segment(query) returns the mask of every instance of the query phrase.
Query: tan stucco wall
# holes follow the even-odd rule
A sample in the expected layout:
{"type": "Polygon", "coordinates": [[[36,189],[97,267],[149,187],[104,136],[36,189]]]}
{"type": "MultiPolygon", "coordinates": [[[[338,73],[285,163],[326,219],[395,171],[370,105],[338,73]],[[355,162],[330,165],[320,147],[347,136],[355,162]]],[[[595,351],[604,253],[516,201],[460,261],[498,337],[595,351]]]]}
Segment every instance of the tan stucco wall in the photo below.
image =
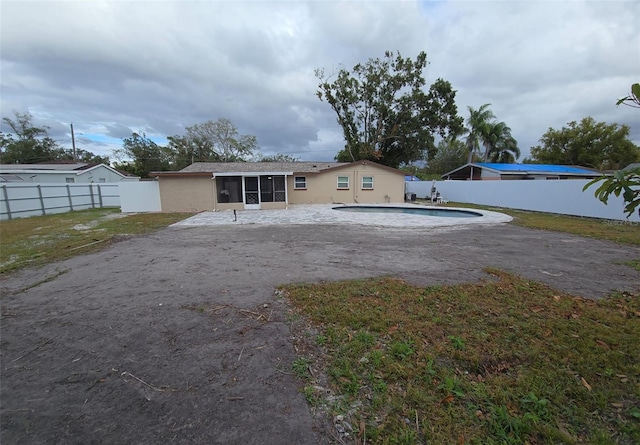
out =
{"type": "Polygon", "coordinates": [[[211,177],[177,177],[173,178],[159,177],[159,186],[162,212],[188,212],[209,211],[214,209],[215,183],[211,177]]]}
{"type": "Polygon", "coordinates": [[[369,164],[365,165],[359,164],[354,166],[313,174],[299,174],[287,178],[288,200],[290,204],[317,204],[340,203],[404,203],[404,175],[395,173],[369,164]],[[307,190],[294,190],[294,176],[306,176],[307,190]],[[349,176],[349,190],[337,190],[337,176],[349,176]],[[370,176],[374,178],[374,190],[362,190],[362,176],[370,176]]]}
{"type": "MultiPolygon", "coordinates": [[[[215,210],[244,210],[245,208],[244,203],[215,203],[215,210]]],[[[284,209],[287,207],[285,202],[260,202],[260,210],[271,210],[284,209]]]]}
{"type": "Polygon", "coordinates": [[[286,209],[287,205],[285,202],[261,202],[261,209],[270,210],[286,209]]]}

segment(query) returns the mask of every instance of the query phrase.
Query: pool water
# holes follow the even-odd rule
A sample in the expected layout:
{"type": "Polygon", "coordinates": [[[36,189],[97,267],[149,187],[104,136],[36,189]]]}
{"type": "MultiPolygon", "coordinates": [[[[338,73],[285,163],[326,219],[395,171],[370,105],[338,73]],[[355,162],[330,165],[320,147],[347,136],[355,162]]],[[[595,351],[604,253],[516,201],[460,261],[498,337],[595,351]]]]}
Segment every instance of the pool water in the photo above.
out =
{"type": "Polygon", "coordinates": [[[363,213],[400,213],[418,215],[437,217],[468,218],[483,217],[481,213],[465,210],[438,208],[439,209],[429,208],[420,208],[369,206],[343,206],[339,207],[333,207],[334,210],[363,213]]]}

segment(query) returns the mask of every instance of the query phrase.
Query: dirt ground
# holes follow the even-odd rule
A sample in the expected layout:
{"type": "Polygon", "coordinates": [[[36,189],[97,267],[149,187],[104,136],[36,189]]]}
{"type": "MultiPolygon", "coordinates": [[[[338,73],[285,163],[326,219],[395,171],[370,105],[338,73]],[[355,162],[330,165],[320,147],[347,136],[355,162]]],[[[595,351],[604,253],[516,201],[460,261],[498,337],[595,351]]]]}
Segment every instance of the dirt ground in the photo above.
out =
{"type": "Polygon", "coordinates": [[[286,303],[274,294],[275,286],[285,283],[395,275],[421,285],[475,281],[485,276],[481,269],[488,266],[498,267],[578,295],[599,299],[613,290],[640,292],[640,272],[619,263],[640,257],[640,248],[503,224],[463,229],[395,229],[341,225],[172,227],[150,235],[125,239],[100,252],[12,275],[0,281],[2,293],[0,410],[0,443],[147,444],[165,443],[190,444],[313,444],[331,441],[324,425],[312,416],[290,366],[296,356],[286,303]]]}

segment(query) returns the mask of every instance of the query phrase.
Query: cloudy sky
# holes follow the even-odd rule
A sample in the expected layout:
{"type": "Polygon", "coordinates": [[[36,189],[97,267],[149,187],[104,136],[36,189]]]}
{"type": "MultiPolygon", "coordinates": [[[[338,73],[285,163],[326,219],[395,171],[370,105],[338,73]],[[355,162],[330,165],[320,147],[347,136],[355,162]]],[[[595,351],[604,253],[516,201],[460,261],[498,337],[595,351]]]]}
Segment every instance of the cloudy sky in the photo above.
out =
{"type": "Polygon", "coordinates": [[[313,70],[320,67],[330,72],[383,56],[385,50],[400,51],[404,57],[413,57],[425,50],[430,64],[424,74],[429,85],[439,77],[452,82],[460,115],[467,119],[469,106],[476,108],[488,102],[498,119],[510,126],[525,157],[549,126],[556,129],[590,115],[598,121],[630,125],[632,141],[640,145],[640,111],[615,105],[616,99],[628,95],[632,83],[640,81],[640,1],[187,1],[58,1],[0,1],[1,116],[12,117],[14,111],[30,111],[38,124],[50,126],[50,135],[64,146],[71,147],[69,123],[73,123],[79,147],[107,156],[136,130],[162,143],[168,135],[184,134],[184,127],[225,116],[244,134],[255,135],[264,154],[285,153],[303,160],[331,160],[345,144],[331,107],[314,96],[318,85],[313,70]]]}

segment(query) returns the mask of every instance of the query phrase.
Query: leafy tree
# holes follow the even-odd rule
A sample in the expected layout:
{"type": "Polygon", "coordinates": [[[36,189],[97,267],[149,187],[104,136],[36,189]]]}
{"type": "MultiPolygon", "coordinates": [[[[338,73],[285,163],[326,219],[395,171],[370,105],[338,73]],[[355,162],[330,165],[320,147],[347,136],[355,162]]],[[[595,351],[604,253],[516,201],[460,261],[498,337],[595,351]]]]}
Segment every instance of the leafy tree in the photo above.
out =
{"type": "Polygon", "coordinates": [[[272,155],[261,156],[259,159],[260,162],[295,162],[299,161],[299,159],[290,155],[280,153],[276,153],[278,154],[272,155]]]}
{"type": "Polygon", "coordinates": [[[336,156],[336,160],[348,162],[367,159],[392,167],[435,156],[434,133],[444,137],[462,132],[462,118],[458,116],[455,101],[455,92],[449,83],[439,78],[425,94],[423,71],[427,64],[426,53],[420,52],[415,61],[387,51],[383,59],[369,59],[365,64],[356,64],[351,72],[341,69],[332,83],[321,69],[316,70],[316,76],[319,80],[318,98],[327,102],[337,114],[337,120],[343,130],[346,146],[336,156]]]}
{"type": "Polygon", "coordinates": [[[476,110],[472,107],[468,105],[469,116],[466,122],[467,126],[466,133],[467,133],[466,142],[468,153],[467,163],[473,162],[475,155],[479,156],[481,145],[483,142],[490,122],[494,120],[495,116],[489,108],[490,104],[485,104],[476,110]]]}
{"type": "Polygon", "coordinates": [[[168,137],[168,148],[171,158],[171,168],[175,170],[179,170],[195,162],[220,162],[220,157],[203,143],[186,136],[176,135],[168,137]]]}
{"type": "Polygon", "coordinates": [[[636,108],[640,108],[640,83],[636,83],[631,85],[631,91],[629,95],[617,101],[616,105],[624,104],[636,108]]]}
{"type": "MultiPolygon", "coordinates": [[[[89,163],[95,163],[97,164],[102,163],[110,166],[110,161],[109,157],[97,155],[89,151],[82,149],[76,148],[75,158],[78,162],[89,163]]],[[[74,154],[72,149],[64,150],[67,159],[74,159],[74,154]]]]}
{"type": "MultiPolygon", "coordinates": [[[[583,187],[583,191],[597,183],[602,182],[595,192],[595,196],[606,205],[610,195],[620,196],[622,194],[625,204],[624,210],[628,218],[632,215],[636,208],[640,207],[640,168],[632,168],[628,170],[619,170],[615,172],[613,176],[602,176],[591,181],[583,187]]],[[[640,108],[640,84],[632,84],[631,91],[631,95],[618,100],[617,105],[624,103],[635,108],[640,108]]],[[[640,208],[637,213],[640,215],[640,208]]],[[[636,158],[640,158],[639,154],[636,158]]]]}
{"type": "MultiPolygon", "coordinates": [[[[583,191],[598,182],[602,182],[595,192],[595,196],[606,205],[610,195],[620,196],[622,194],[625,204],[624,210],[629,218],[640,205],[640,168],[625,171],[620,170],[615,172],[614,175],[609,177],[605,176],[592,180],[583,187],[583,191]]],[[[640,215],[640,208],[637,213],[640,215]]]]}
{"type": "Polygon", "coordinates": [[[503,163],[514,163],[520,155],[520,151],[517,145],[517,142],[511,134],[511,129],[503,122],[491,122],[487,128],[483,140],[485,147],[484,161],[503,163]]]}
{"type": "Polygon", "coordinates": [[[484,146],[483,162],[489,162],[511,163],[515,162],[520,155],[520,151],[517,145],[517,142],[511,133],[511,129],[503,122],[497,121],[495,115],[489,108],[490,104],[485,104],[476,110],[470,106],[468,107],[469,113],[469,118],[467,118],[467,135],[466,142],[468,153],[467,162],[472,162],[476,156],[480,157],[480,146],[484,146]]]}
{"type": "Polygon", "coordinates": [[[4,117],[2,120],[13,132],[8,134],[3,133],[0,138],[0,163],[20,163],[27,164],[47,162],[62,158],[64,157],[64,150],[56,144],[56,142],[48,136],[48,127],[44,126],[38,127],[33,124],[33,116],[28,112],[22,113],[14,112],[15,119],[4,117]]]}
{"type": "Polygon", "coordinates": [[[33,116],[28,112],[23,113],[14,112],[15,119],[3,118],[3,122],[13,131],[8,134],[0,133],[0,163],[22,163],[26,164],[59,161],[75,161],[89,163],[103,163],[109,165],[109,158],[81,149],[77,149],[75,155],[71,149],[64,149],[48,136],[48,126],[37,127],[33,123],[33,116]]]}
{"type": "Polygon", "coordinates": [[[578,123],[574,121],[570,122],[560,130],[549,129],[540,139],[541,145],[530,148],[532,158],[526,161],[533,163],[542,163],[566,165],[579,165],[596,168],[601,170],[614,169],[620,169],[640,159],[640,149],[628,139],[629,129],[628,125],[609,124],[597,122],[591,117],[585,117],[578,123]]]}
{"type": "Polygon", "coordinates": [[[436,155],[428,164],[428,172],[431,173],[441,175],[451,171],[465,164],[467,160],[468,150],[466,143],[457,139],[443,139],[438,143],[436,155]]]}
{"type": "Polygon", "coordinates": [[[195,159],[205,161],[231,162],[246,161],[252,157],[258,149],[257,138],[251,135],[240,135],[237,129],[229,119],[224,118],[220,118],[216,121],[208,121],[201,124],[197,124],[186,128],[186,134],[183,141],[193,152],[195,159]]]}
{"type": "Polygon", "coordinates": [[[114,154],[120,162],[114,164],[115,168],[134,174],[143,178],[148,178],[150,172],[155,171],[170,170],[170,156],[166,148],[158,145],[150,139],[146,137],[146,134],[139,134],[134,132],[131,137],[123,139],[123,145],[122,149],[114,150],[114,154]]]}

